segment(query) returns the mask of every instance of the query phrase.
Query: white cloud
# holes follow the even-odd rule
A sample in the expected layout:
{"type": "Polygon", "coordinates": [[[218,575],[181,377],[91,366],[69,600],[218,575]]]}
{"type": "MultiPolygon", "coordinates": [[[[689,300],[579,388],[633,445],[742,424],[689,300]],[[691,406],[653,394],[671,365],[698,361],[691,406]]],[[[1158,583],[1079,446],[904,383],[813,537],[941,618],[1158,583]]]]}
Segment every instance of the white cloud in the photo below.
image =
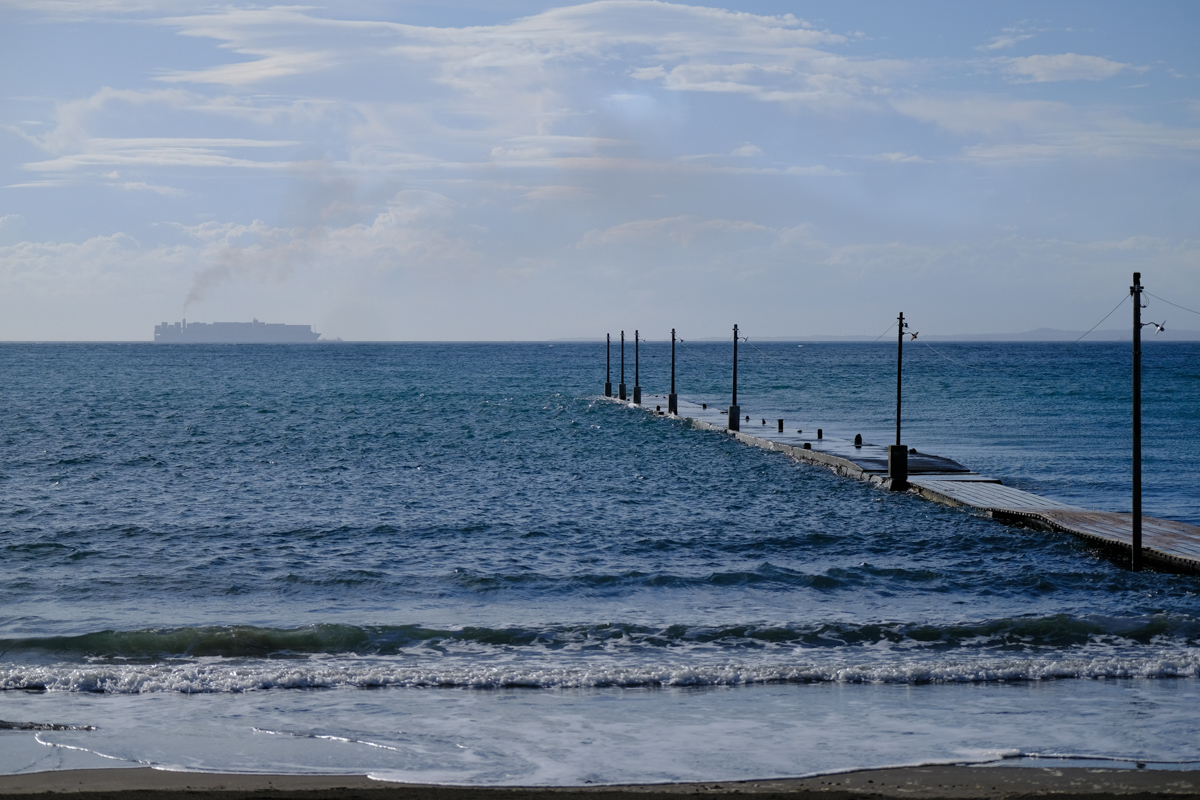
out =
{"type": "Polygon", "coordinates": [[[1044,132],[1069,130],[1076,125],[1077,113],[1066,103],[1044,100],[1023,100],[989,94],[973,93],[964,95],[904,94],[892,99],[891,104],[900,113],[960,135],[980,135],[996,137],[1030,131],[1044,132]]]}
{"type": "Polygon", "coordinates": [[[161,20],[188,36],[218,39],[224,48],[245,57],[237,62],[164,74],[159,80],[247,86],[374,61],[411,79],[419,73],[475,101],[508,100],[510,111],[513,96],[589,64],[619,58],[629,64],[628,75],[676,91],[743,93],[766,102],[841,105],[861,101],[910,70],[909,63],[898,60],[851,59],[820,48],[845,44],[847,37],[818,29],[791,15],[769,16],[648,0],[601,0],[552,9],[505,24],[457,28],[433,28],[386,22],[326,19],[296,8],[229,9],[161,20]]]}
{"type": "Polygon", "coordinates": [[[1006,71],[1017,79],[1030,82],[1048,82],[1082,80],[1103,80],[1114,76],[1132,65],[1094,56],[1066,53],[1054,55],[1035,55],[1005,59],[1002,63],[1006,71]]]}
{"type": "Polygon", "coordinates": [[[1020,42],[1033,38],[1033,34],[1007,33],[993,37],[988,43],[977,46],[976,50],[989,51],[1011,48],[1020,42]]]}
{"type": "Polygon", "coordinates": [[[215,223],[179,227],[181,231],[201,244],[196,254],[203,266],[195,275],[184,305],[202,302],[217,287],[232,280],[287,281],[298,268],[338,266],[341,270],[381,270],[414,273],[431,267],[459,272],[476,269],[482,261],[481,254],[453,224],[453,202],[444,196],[428,192],[402,191],[368,223],[357,223],[344,226],[272,227],[258,220],[251,224],[215,223]]]}
{"type": "Polygon", "coordinates": [[[71,185],[73,181],[62,179],[46,179],[41,180],[21,182],[6,185],[5,188],[50,188],[63,187],[71,185]]]}
{"type": "Polygon", "coordinates": [[[763,151],[757,146],[748,142],[746,142],[735,148],[731,153],[731,155],[741,157],[749,157],[761,155],[763,151]]]}
{"type": "Polygon", "coordinates": [[[504,143],[491,148],[490,156],[496,160],[511,160],[518,161],[539,160],[575,156],[591,156],[605,149],[624,146],[631,143],[620,140],[595,137],[555,135],[534,135],[508,138],[504,143]]]}
{"type": "Polygon", "coordinates": [[[173,187],[167,186],[155,185],[144,182],[138,182],[128,181],[117,184],[120,188],[129,191],[148,191],[165,196],[179,197],[184,195],[183,191],[173,187]]]}
{"type": "Polygon", "coordinates": [[[927,159],[917,155],[898,152],[889,152],[870,155],[854,156],[855,158],[892,163],[932,163],[927,159]]]}
{"type": "Polygon", "coordinates": [[[533,200],[547,201],[576,200],[589,198],[594,196],[593,192],[587,190],[580,187],[565,185],[545,185],[531,188],[523,194],[523,197],[533,200]]]}
{"type": "MultiPolygon", "coordinates": [[[[54,158],[24,163],[24,170],[46,173],[78,173],[105,167],[138,168],[184,167],[271,168],[277,169],[289,166],[289,162],[247,158],[241,153],[267,149],[295,148],[300,142],[292,140],[272,140],[226,137],[199,138],[194,136],[106,137],[93,135],[94,128],[121,124],[142,110],[154,113],[189,111],[200,102],[195,95],[175,90],[135,91],[104,87],[87,98],[60,103],[55,108],[55,126],[42,135],[32,135],[16,130],[22,138],[54,158]]],[[[45,181],[16,184],[23,186],[45,185],[45,181]]],[[[115,172],[97,176],[113,179],[115,172]]]]}
{"type": "Polygon", "coordinates": [[[717,235],[770,233],[771,229],[756,223],[739,220],[715,219],[703,220],[687,215],[668,218],[628,222],[602,230],[590,230],[582,236],[577,246],[583,248],[607,245],[649,243],[669,243],[683,247],[692,246],[698,239],[717,235]]]}
{"type": "Polygon", "coordinates": [[[1074,158],[1125,158],[1158,157],[1200,149],[1200,128],[1173,128],[1157,123],[1143,122],[1106,110],[1081,110],[1063,102],[1039,100],[1016,100],[990,95],[974,94],[966,96],[943,96],[909,95],[893,99],[893,107],[902,114],[929,123],[963,137],[980,137],[981,141],[965,146],[961,154],[964,159],[991,164],[1033,163],[1074,158]]]}
{"type": "Polygon", "coordinates": [[[118,149],[100,149],[89,152],[77,153],[43,161],[30,162],[22,166],[26,170],[41,172],[71,172],[82,168],[116,166],[127,167],[174,167],[264,169],[287,169],[293,167],[295,162],[281,161],[260,161],[226,155],[205,147],[165,144],[140,146],[135,142],[131,142],[130,146],[118,149]]]}
{"type": "Polygon", "coordinates": [[[32,12],[43,18],[70,21],[77,21],[125,15],[180,13],[189,9],[198,9],[209,5],[201,0],[0,0],[0,5],[32,12]]]}
{"type": "Polygon", "coordinates": [[[97,295],[134,289],[138,284],[156,282],[155,276],[194,263],[194,253],[187,248],[169,246],[145,247],[133,237],[122,232],[90,238],[81,242],[23,242],[0,248],[0,280],[9,292],[14,292],[28,299],[93,294],[97,295]]]}

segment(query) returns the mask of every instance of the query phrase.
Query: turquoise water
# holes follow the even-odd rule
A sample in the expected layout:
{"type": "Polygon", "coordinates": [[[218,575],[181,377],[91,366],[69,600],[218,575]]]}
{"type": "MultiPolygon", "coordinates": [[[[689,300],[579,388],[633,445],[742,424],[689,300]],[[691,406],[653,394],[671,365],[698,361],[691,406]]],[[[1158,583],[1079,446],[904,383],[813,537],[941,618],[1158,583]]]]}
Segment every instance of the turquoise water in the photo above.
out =
{"type": "MultiPolygon", "coordinates": [[[[884,492],[684,424],[598,400],[605,379],[603,343],[274,346],[0,345],[4,415],[0,444],[0,719],[96,728],[0,732],[0,771],[139,764],[224,771],[368,772],[382,778],[487,784],[753,778],[892,764],[1054,753],[1177,762],[1200,758],[1192,715],[1200,670],[1200,601],[1195,577],[1126,571],[1079,541],[884,492]]],[[[1049,497],[1091,508],[1129,510],[1129,346],[1113,344],[916,344],[906,347],[904,442],[1049,497]]],[[[895,345],[747,343],[740,349],[739,400],[745,413],[886,444],[894,435],[895,345]]],[[[1200,345],[1148,343],[1144,351],[1145,513],[1200,524],[1200,345]]],[[[688,342],[678,347],[677,390],[695,402],[728,403],[730,346],[688,342]]],[[[667,391],[669,345],[643,342],[638,365],[644,391],[667,391]]],[[[626,383],[633,385],[633,343],[626,348],[626,383]]]]}

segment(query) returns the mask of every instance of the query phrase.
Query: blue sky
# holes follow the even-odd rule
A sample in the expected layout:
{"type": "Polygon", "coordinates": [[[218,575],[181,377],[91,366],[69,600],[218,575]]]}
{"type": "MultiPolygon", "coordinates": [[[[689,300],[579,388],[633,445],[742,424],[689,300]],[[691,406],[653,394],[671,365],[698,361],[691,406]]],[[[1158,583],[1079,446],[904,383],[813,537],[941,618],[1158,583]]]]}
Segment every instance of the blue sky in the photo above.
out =
{"type": "MultiPolygon", "coordinates": [[[[635,327],[658,339],[675,327],[693,338],[723,335],[735,321],[751,336],[877,334],[902,310],[922,332],[942,334],[1089,328],[1126,294],[1132,270],[1159,296],[1200,309],[1200,6],[1190,3],[741,2],[708,5],[624,0],[569,4],[526,1],[233,6],[168,0],[0,0],[0,340],[145,340],[160,321],[261,320],[312,324],[325,335],[357,340],[540,339],[597,336],[635,327]]],[[[1200,329],[1200,319],[1163,309],[1179,328],[1200,329]]]]}

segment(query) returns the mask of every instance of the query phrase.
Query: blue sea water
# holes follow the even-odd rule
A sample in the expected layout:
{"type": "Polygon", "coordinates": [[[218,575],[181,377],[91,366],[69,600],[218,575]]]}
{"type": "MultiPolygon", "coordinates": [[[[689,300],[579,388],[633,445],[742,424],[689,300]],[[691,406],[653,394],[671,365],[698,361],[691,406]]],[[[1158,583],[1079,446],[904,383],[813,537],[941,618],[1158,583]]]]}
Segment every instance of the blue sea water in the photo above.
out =
{"type": "MultiPolygon", "coordinates": [[[[1014,527],[855,481],[601,398],[605,375],[604,343],[275,345],[2,344],[0,357],[0,719],[67,726],[49,730],[0,730],[0,772],[146,764],[168,769],[367,773],[383,779],[478,784],[563,784],[764,778],[894,764],[1062,755],[1176,764],[1200,760],[1200,578],[1131,571],[1069,536],[1014,527]]],[[[1053,499],[1098,509],[1130,509],[1130,346],[1117,344],[912,344],[905,349],[904,442],[1053,499]]],[[[740,348],[739,402],[747,415],[886,444],[894,435],[895,345],[750,342],[740,348]]],[[[1147,342],[1144,358],[1144,513],[1200,524],[1200,344],[1147,342]]],[[[677,350],[678,393],[693,401],[728,403],[730,345],[686,341],[677,350]]],[[[642,342],[636,366],[645,393],[669,387],[669,343],[642,342]]],[[[633,343],[625,351],[626,384],[634,384],[633,343]]]]}

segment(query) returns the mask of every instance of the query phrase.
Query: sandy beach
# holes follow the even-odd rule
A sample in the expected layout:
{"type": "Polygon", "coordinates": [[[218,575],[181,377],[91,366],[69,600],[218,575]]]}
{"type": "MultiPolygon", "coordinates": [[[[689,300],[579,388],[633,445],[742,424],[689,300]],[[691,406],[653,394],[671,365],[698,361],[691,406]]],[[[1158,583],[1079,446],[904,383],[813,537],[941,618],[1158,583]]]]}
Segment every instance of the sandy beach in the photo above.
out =
{"type": "Polygon", "coordinates": [[[1062,798],[1118,797],[1126,798],[1175,797],[1200,797],[1200,771],[1126,770],[1076,768],[1034,768],[935,766],[872,770],[807,778],[739,782],[552,788],[484,788],[385,783],[360,776],[243,775],[171,772],[143,768],[63,771],[0,776],[0,794],[7,798],[42,797],[48,794],[68,794],[81,798],[194,798],[198,797],[345,798],[367,798],[371,800],[565,800],[584,797],[588,800],[653,800],[675,795],[750,794],[762,797],[881,798],[1013,798],[1052,796],[1062,798]]]}

